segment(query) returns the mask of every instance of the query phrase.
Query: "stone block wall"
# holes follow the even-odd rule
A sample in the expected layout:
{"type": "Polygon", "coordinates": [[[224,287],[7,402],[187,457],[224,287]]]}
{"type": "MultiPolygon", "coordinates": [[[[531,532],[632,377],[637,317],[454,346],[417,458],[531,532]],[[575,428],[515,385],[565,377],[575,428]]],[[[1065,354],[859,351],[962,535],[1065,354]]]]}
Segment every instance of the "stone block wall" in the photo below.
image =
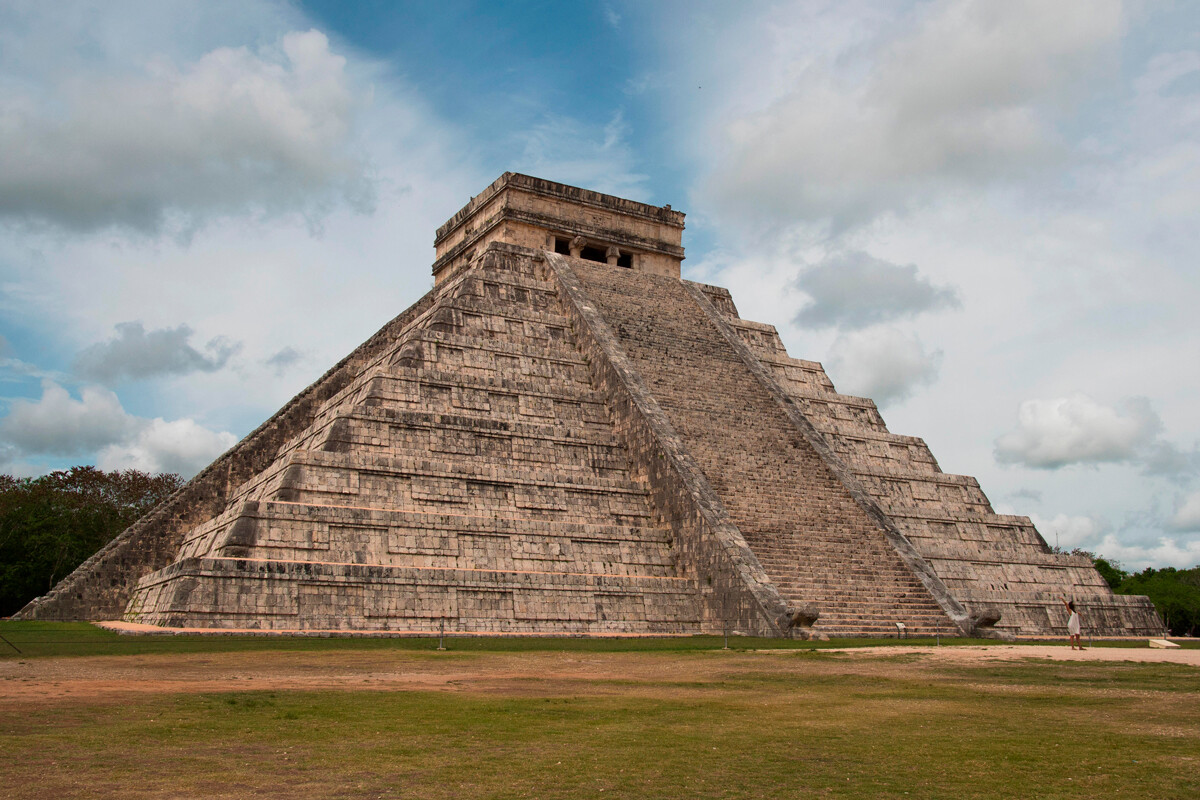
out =
{"type": "Polygon", "coordinates": [[[439,284],[448,273],[482,253],[493,243],[499,242],[535,250],[555,250],[555,238],[583,237],[590,245],[605,249],[613,245],[632,257],[631,269],[678,277],[684,253],[681,243],[684,215],[667,207],[661,208],[516,173],[505,173],[438,229],[435,241],[436,259],[432,269],[439,284]]]}

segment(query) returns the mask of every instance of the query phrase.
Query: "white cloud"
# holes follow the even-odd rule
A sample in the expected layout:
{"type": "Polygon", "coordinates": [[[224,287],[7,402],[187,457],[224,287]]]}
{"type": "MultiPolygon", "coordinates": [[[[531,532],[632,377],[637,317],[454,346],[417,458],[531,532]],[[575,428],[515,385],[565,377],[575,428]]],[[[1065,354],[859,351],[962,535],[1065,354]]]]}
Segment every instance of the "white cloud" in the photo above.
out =
{"type": "Polygon", "coordinates": [[[1147,448],[1142,457],[1143,472],[1152,476],[1163,476],[1178,482],[1185,481],[1200,468],[1200,447],[1194,446],[1189,452],[1169,442],[1157,441],[1147,448]]]}
{"type": "Polygon", "coordinates": [[[290,346],[286,346],[273,354],[264,360],[263,364],[273,370],[276,375],[281,375],[294,366],[303,361],[305,357],[303,353],[290,346]]]}
{"type": "Polygon", "coordinates": [[[830,220],[839,228],[870,219],[883,212],[904,210],[947,188],[1014,179],[1059,158],[1060,139],[1055,120],[1099,74],[1097,63],[1114,52],[1123,25],[1120,2],[1083,0],[996,2],[970,0],[920,6],[911,26],[891,25],[888,34],[869,45],[859,43],[852,55],[839,51],[816,63],[796,57],[792,84],[760,112],[739,116],[724,125],[723,153],[706,189],[726,213],[752,218],[830,220]]]}
{"type": "Polygon", "coordinates": [[[1179,568],[1188,568],[1200,564],[1200,540],[1178,536],[1160,535],[1141,537],[1129,531],[1115,530],[1103,519],[1085,515],[1070,515],[1061,513],[1048,518],[1031,513],[1031,519],[1047,543],[1067,551],[1078,548],[1119,563],[1127,570],[1138,571],[1147,567],[1173,566],[1179,568]]]}
{"type": "Polygon", "coordinates": [[[53,470],[48,464],[28,461],[15,457],[9,450],[0,444],[0,473],[18,478],[37,477],[48,473],[53,470]]]}
{"type": "MultiPolygon", "coordinates": [[[[1039,503],[1043,500],[1043,492],[1036,489],[1025,487],[1022,487],[1009,491],[1005,496],[1010,499],[1039,503]]],[[[999,513],[1014,513],[1010,509],[999,513]]]]}
{"type": "Polygon", "coordinates": [[[891,327],[876,327],[842,334],[831,345],[828,358],[829,373],[840,391],[872,398],[880,407],[907,398],[921,385],[932,383],[936,379],[941,358],[941,352],[927,352],[918,338],[891,327]]]}
{"type": "Polygon", "coordinates": [[[208,430],[190,419],[167,421],[160,418],[144,419],[127,413],[114,393],[101,387],[84,387],[77,401],[65,388],[49,380],[43,382],[43,395],[38,401],[14,400],[10,413],[0,423],[0,447],[6,460],[13,460],[14,455],[87,457],[99,450],[98,466],[107,469],[135,468],[153,472],[166,470],[191,476],[236,442],[234,434],[208,430]]]}
{"type": "Polygon", "coordinates": [[[541,177],[619,196],[645,200],[647,176],[637,171],[635,153],[629,142],[630,129],[621,111],[617,111],[604,126],[597,126],[573,118],[560,115],[549,115],[519,135],[518,142],[523,151],[515,164],[515,170],[541,177]]]}
{"type": "Polygon", "coordinates": [[[0,439],[14,446],[24,453],[70,456],[85,453],[118,441],[122,441],[136,433],[138,423],[124,411],[118,397],[109,390],[98,387],[84,387],[79,400],[73,399],[65,388],[49,380],[42,380],[42,398],[37,401],[20,399],[13,402],[9,413],[0,423],[0,439]]]}
{"type": "Polygon", "coordinates": [[[874,257],[862,251],[849,251],[835,254],[801,272],[794,282],[795,286],[810,296],[811,300],[795,317],[794,322],[801,327],[828,327],[861,328],[876,324],[914,316],[924,312],[962,306],[957,294],[953,288],[936,287],[926,278],[919,275],[916,265],[898,265],[874,257]]]}
{"type": "MultiPolygon", "coordinates": [[[[34,394],[41,376],[68,387],[77,377],[49,368],[99,341],[82,371],[96,379],[149,372],[150,362],[163,369],[135,388],[121,388],[120,400],[143,421],[193,419],[213,431],[249,431],[429,288],[433,230],[497,174],[479,175],[476,148],[435,113],[395,65],[373,58],[343,41],[307,33],[294,40],[288,31],[309,31],[313,23],[296,4],[274,0],[214,0],[199,4],[135,2],[114,5],[52,4],[0,5],[0,107],[15,97],[38,97],[25,119],[42,119],[53,102],[65,125],[77,111],[70,87],[149,87],[145,102],[166,103],[187,88],[177,119],[155,120],[150,142],[129,143],[146,152],[149,189],[169,156],[184,159],[172,175],[203,184],[203,147],[213,148],[215,165],[245,144],[232,169],[278,166],[261,184],[246,172],[209,187],[232,193],[214,199],[191,185],[156,194],[165,217],[158,236],[124,226],[91,230],[0,222],[0,327],[13,343],[13,359],[0,360],[0,378],[12,394],[34,394]],[[366,178],[379,191],[378,209],[365,215],[347,201],[347,182],[366,178]],[[189,114],[218,141],[196,144],[194,131],[172,145],[161,126],[183,126],[189,114]],[[140,320],[145,332],[113,329],[129,320],[140,320]],[[243,85],[217,91],[242,68],[243,85]],[[238,356],[225,360],[230,342],[243,344],[238,356]],[[286,364],[288,347],[304,357],[286,364]],[[197,332],[183,337],[180,319],[197,332]],[[200,83],[215,91],[200,98],[200,83]],[[38,373],[17,358],[35,362],[38,373]],[[211,341],[220,332],[229,342],[211,341]]],[[[102,181],[77,185],[80,205],[104,207],[110,188],[102,181]]]]}
{"type": "Polygon", "coordinates": [[[1087,515],[1071,515],[1060,513],[1048,518],[1033,514],[1029,515],[1035,526],[1049,545],[1059,547],[1064,550],[1079,548],[1091,550],[1109,530],[1108,525],[1102,520],[1087,515]]]}
{"type": "Polygon", "coordinates": [[[51,82],[11,83],[0,98],[0,218],[87,230],[116,225],[153,233],[167,227],[186,232],[212,215],[300,212],[317,219],[335,203],[346,202],[363,212],[373,209],[373,189],[364,160],[354,153],[350,134],[353,115],[360,102],[346,79],[344,58],[331,52],[325,34],[312,30],[285,34],[276,48],[219,47],[182,66],[162,57],[143,65],[136,74],[104,68],[51,82]]]}
{"type": "Polygon", "coordinates": [[[81,376],[94,380],[107,383],[123,378],[143,379],[167,375],[180,375],[192,372],[213,372],[223,367],[240,348],[240,343],[233,343],[222,337],[211,339],[205,347],[207,356],[188,344],[193,331],[184,323],[173,329],[160,329],[147,332],[141,322],[128,322],[115,325],[117,336],[109,341],[98,343],[82,350],[76,358],[75,368],[81,376]]]}
{"type": "Polygon", "coordinates": [[[169,421],[157,418],[145,423],[130,441],[109,445],[99,452],[97,464],[101,469],[114,470],[131,468],[149,472],[174,472],[189,477],[210,463],[219,455],[236,443],[237,439],[232,433],[211,431],[188,419],[169,421]]]}
{"type": "Polygon", "coordinates": [[[1105,406],[1080,393],[1071,397],[1042,400],[1028,400],[1020,404],[1017,429],[1002,436],[995,442],[995,457],[1001,464],[1018,464],[1032,468],[1054,469],[1071,464],[1090,464],[1133,461],[1154,442],[1162,428],[1161,421],[1145,398],[1127,398],[1114,407],[1105,406]]]}
{"type": "Polygon", "coordinates": [[[1200,565],[1200,539],[1189,540],[1167,536],[1160,537],[1155,544],[1148,546],[1125,544],[1115,533],[1109,533],[1093,546],[1088,549],[1108,559],[1118,561],[1126,570],[1139,571],[1148,567],[1162,567],[1189,568],[1200,565]]]}
{"type": "Polygon", "coordinates": [[[1200,491],[1196,491],[1185,498],[1167,525],[1174,530],[1185,531],[1200,531],[1200,491]]]}

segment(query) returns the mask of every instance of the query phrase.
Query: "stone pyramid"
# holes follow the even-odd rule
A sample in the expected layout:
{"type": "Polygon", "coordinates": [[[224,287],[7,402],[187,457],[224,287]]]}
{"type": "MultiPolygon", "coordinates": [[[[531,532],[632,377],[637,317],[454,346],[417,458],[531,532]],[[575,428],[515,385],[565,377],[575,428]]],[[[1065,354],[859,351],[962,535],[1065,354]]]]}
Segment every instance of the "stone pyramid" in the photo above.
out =
{"type": "Polygon", "coordinates": [[[922,440],[890,433],[871,400],[838,394],[818,363],[789,358],[773,326],[741,320],[727,290],[681,280],[683,213],[507,172],[437,231],[434,288],[169,499],[20,613],[23,617],[127,620],[169,627],[325,631],[599,634],[787,633],[798,609],[819,612],[815,629],[829,635],[896,635],[898,622],[915,634],[969,634],[984,629],[1029,636],[1065,633],[1061,594],[1075,598],[1093,634],[1158,635],[1163,628],[1147,599],[1114,595],[1085,558],[1053,553],[1026,517],[996,515],[974,478],[943,474],[922,440]]]}

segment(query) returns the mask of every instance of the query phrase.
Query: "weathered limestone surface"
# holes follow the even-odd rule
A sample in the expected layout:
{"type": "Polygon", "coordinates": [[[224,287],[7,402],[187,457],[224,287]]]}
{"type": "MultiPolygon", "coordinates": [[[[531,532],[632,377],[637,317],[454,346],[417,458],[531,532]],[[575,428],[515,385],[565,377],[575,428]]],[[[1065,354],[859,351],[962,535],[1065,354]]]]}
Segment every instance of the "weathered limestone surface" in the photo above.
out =
{"type": "Polygon", "coordinates": [[[693,579],[677,574],[668,530],[653,519],[646,486],[631,478],[626,451],[616,438],[604,396],[597,392],[551,283],[536,276],[532,259],[494,246],[472,265],[440,284],[428,309],[315,414],[310,425],[283,444],[275,463],[233,490],[226,511],[185,535],[175,564],[142,578],[125,617],[150,624],[289,629],[436,630],[444,621],[449,630],[480,632],[676,633],[700,630],[700,593],[693,579]]]}
{"type": "Polygon", "coordinates": [[[685,250],[681,245],[684,215],[670,208],[653,206],[512,172],[504,174],[438,229],[435,241],[436,255],[433,270],[436,282],[484,251],[490,242],[501,241],[533,249],[554,251],[556,238],[573,244],[576,251],[588,245],[608,254],[611,248],[630,257],[630,269],[678,277],[685,250]]]}
{"type": "Polygon", "coordinates": [[[735,630],[762,635],[784,634],[793,610],[772,582],[679,433],[672,426],[663,409],[598,308],[585,291],[569,261],[548,252],[540,257],[547,261],[567,300],[567,305],[598,382],[610,395],[618,431],[629,447],[634,465],[650,486],[657,514],[667,521],[674,534],[675,553],[680,569],[702,581],[708,631],[735,630]]]}
{"type": "Polygon", "coordinates": [[[773,326],[742,320],[727,290],[680,280],[682,213],[507,172],[437,231],[436,287],[165,502],[20,614],[28,618],[91,619],[118,617],[159,625],[288,630],[436,631],[601,634],[722,632],[782,635],[803,619],[803,635],[894,635],[898,621],[913,633],[970,633],[977,624],[1028,636],[1066,633],[1060,594],[1075,598],[1091,634],[1160,634],[1163,629],[1147,599],[1114,596],[1086,559],[1052,553],[1027,517],[996,515],[974,478],[944,474],[922,440],[889,433],[872,401],[838,394],[819,363],[789,358],[773,326]]]}
{"type": "Polygon", "coordinates": [[[570,264],[638,371],[645,376],[652,392],[780,593],[795,606],[814,604],[822,611],[817,627],[830,634],[862,633],[885,636],[900,621],[919,633],[958,633],[958,628],[887,541],[885,534],[847,490],[745,364],[679,280],[574,261],[570,264]]]}
{"type": "Polygon", "coordinates": [[[282,443],[307,426],[319,405],[342,389],[364,365],[376,356],[397,334],[427,309],[434,299],[431,293],[407,309],[330,370],[159,506],[131,526],[56,585],[50,593],[31,602],[17,616],[21,618],[98,620],[120,618],[140,577],[166,566],[174,560],[185,532],[221,512],[228,505],[231,488],[248,479],[272,463],[282,443]]]}
{"type": "MultiPolygon", "coordinates": [[[[997,629],[1018,634],[1066,634],[1067,617],[1059,597],[1073,597],[1091,632],[1100,635],[1154,635],[1163,627],[1147,598],[1114,595],[1086,557],[1053,553],[1027,516],[996,515],[974,477],[944,474],[923,439],[889,433],[872,400],[839,394],[819,363],[789,358],[774,326],[741,320],[732,301],[719,306],[728,320],[823,435],[841,459],[958,600],[975,614],[993,606],[1002,612],[997,629]]],[[[720,293],[715,287],[704,287],[709,292],[720,293]]]]}

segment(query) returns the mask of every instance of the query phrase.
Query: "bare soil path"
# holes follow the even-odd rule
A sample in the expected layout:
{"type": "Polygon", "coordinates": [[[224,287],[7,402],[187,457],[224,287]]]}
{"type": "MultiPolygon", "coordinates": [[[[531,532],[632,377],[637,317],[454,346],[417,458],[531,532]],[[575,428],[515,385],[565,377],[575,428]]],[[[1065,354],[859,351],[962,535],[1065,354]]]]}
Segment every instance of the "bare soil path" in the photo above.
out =
{"type": "MultiPolygon", "coordinates": [[[[662,683],[665,679],[681,684],[718,679],[732,668],[738,671],[776,670],[782,660],[802,658],[803,650],[767,650],[752,652],[699,652],[684,654],[545,652],[512,653],[379,651],[308,652],[242,652],[28,659],[0,661],[0,705],[62,701],[113,701],[131,695],[271,690],[490,691],[517,695],[559,691],[568,686],[581,693],[604,694],[609,686],[627,692],[638,683],[662,683]]],[[[1098,663],[1110,662],[1169,663],[1200,667],[1200,649],[1161,650],[1125,648],[1098,648],[1076,651],[1060,646],[1018,645],[849,648],[821,650],[838,658],[840,673],[868,670],[875,674],[912,671],[914,663],[931,667],[1031,660],[1098,663]]]]}

